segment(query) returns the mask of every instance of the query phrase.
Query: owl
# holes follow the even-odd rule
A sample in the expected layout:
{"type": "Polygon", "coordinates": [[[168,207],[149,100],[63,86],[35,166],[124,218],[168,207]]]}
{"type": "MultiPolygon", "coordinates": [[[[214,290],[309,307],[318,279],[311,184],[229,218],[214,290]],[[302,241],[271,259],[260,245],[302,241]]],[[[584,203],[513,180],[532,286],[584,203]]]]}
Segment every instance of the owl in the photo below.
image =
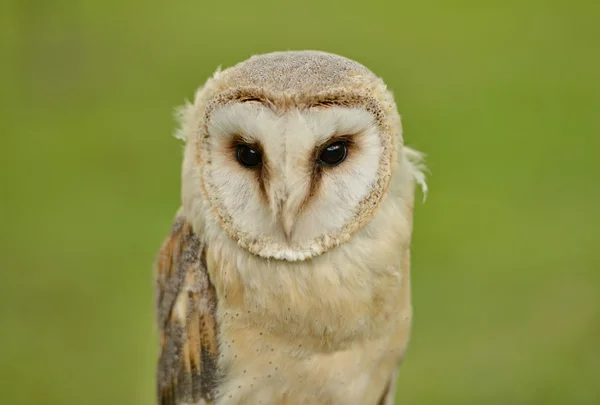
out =
{"type": "Polygon", "coordinates": [[[195,99],[178,110],[180,126],[175,135],[185,141],[182,169],[181,204],[170,232],[161,246],[155,266],[156,290],[156,315],[160,337],[156,393],[159,404],[270,405],[393,405],[397,370],[406,350],[411,330],[410,251],[415,187],[420,184],[426,191],[422,154],[404,146],[400,119],[393,96],[381,79],[358,62],[333,54],[317,51],[290,51],[257,55],[212,76],[195,94],[195,99]]]}

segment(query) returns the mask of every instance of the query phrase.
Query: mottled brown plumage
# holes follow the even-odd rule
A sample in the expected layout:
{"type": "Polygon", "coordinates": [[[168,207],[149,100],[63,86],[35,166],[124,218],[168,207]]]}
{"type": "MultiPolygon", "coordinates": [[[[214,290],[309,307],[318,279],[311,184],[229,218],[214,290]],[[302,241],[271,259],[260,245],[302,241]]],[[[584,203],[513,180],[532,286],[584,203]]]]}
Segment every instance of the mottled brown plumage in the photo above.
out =
{"type": "Polygon", "coordinates": [[[187,221],[181,216],[177,216],[170,234],[163,243],[155,266],[157,289],[157,318],[160,331],[161,341],[157,380],[158,384],[158,404],[163,405],[178,404],[182,402],[196,403],[202,399],[210,403],[214,397],[214,393],[218,378],[217,361],[217,345],[215,312],[217,303],[217,297],[207,271],[204,246],[187,221]]]}

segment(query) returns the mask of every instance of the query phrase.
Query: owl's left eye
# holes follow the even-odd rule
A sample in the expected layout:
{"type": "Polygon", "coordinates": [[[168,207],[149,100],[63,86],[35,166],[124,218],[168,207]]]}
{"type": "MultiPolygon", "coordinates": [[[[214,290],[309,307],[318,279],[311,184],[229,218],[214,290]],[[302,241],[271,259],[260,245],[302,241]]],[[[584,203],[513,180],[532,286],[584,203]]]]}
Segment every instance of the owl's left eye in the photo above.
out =
{"type": "Polygon", "coordinates": [[[254,168],[259,167],[262,163],[262,156],[259,150],[253,148],[248,145],[242,144],[237,146],[236,157],[239,163],[243,166],[247,168],[254,168]]]}
{"type": "Polygon", "coordinates": [[[318,163],[328,166],[335,166],[341,163],[346,159],[348,151],[346,143],[342,141],[338,141],[329,145],[323,150],[321,152],[318,158],[318,163]]]}

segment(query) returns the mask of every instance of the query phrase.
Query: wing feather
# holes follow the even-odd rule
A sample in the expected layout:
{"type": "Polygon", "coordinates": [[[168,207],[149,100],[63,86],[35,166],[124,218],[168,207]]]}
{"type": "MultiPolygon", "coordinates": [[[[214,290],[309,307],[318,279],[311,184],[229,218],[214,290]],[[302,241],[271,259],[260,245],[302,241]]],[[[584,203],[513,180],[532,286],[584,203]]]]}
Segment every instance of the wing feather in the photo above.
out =
{"type": "Polygon", "coordinates": [[[163,243],[159,251],[155,266],[156,294],[156,314],[160,337],[160,351],[157,374],[157,393],[159,405],[177,405],[183,403],[202,403],[211,404],[218,381],[217,356],[217,323],[215,317],[217,300],[215,290],[208,275],[205,257],[205,248],[189,222],[178,212],[169,235],[163,243]]]}

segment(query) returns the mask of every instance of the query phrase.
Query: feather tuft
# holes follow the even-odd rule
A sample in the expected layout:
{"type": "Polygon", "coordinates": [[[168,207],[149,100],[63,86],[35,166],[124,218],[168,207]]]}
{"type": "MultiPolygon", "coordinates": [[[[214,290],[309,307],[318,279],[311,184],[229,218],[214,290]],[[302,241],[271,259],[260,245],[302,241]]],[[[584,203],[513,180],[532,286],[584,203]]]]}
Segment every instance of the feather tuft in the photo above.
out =
{"type": "Polygon", "coordinates": [[[423,202],[425,202],[427,197],[428,189],[425,172],[428,171],[426,166],[424,162],[425,158],[425,154],[421,152],[415,150],[405,146],[404,151],[405,155],[410,167],[411,173],[416,183],[420,186],[423,193],[423,202]]]}
{"type": "Polygon", "coordinates": [[[174,113],[174,117],[178,125],[176,129],[173,134],[175,138],[185,142],[187,141],[187,130],[186,126],[189,121],[189,117],[192,112],[192,104],[186,99],[184,104],[175,108],[174,113]]]}

